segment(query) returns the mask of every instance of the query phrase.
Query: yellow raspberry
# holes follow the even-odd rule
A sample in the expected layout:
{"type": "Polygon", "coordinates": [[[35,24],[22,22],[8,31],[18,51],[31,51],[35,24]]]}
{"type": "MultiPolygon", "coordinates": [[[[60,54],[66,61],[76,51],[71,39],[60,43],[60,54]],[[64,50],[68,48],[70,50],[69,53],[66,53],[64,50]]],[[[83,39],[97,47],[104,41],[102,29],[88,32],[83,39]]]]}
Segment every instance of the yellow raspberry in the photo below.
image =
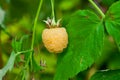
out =
{"type": "Polygon", "coordinates": [[[65,28],[61,27],[62,28],[52,28],[43,30],[42,36],[42,40],[43,42],[45,47],[46,47],[49,52],[54,53],[60,53],[64,50],[63,49],[67,47],[68,41],[68,35],[65,28]]]}

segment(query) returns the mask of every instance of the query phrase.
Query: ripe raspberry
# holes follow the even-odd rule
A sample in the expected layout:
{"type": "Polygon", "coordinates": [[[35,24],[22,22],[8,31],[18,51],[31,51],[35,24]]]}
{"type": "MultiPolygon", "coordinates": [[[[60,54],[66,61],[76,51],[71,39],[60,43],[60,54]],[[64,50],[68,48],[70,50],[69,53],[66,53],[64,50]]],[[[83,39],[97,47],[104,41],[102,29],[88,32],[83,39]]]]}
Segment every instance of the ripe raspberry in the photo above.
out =
{"type": "MultiPolygon", "coordinates": [[[[44,44],[44,45],[47,49],[49,52],[54,53],[60,53],[64,50],[63,49],[67,47],[68,41],[68,35],[65,28],[61,27],[60,29],[57,25],[54,25],[54,28],[52,28],[53,24],[52,26],[48,24],[46,25],[49,25],[51,28],[43,30],[42,36],[42,40],[44,44]],[[55,27],[56,26],[58,27],[55,27]]],[[[50,19],[49,20],[50,22],[50,19]]]]}

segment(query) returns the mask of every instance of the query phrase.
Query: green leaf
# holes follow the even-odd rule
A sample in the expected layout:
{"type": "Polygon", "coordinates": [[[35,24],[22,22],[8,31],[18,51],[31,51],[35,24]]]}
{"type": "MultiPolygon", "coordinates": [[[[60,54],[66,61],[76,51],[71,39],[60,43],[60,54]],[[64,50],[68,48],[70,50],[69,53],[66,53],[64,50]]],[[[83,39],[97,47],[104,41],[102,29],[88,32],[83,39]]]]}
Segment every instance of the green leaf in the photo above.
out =
{"type": "Polygon", "coordinates": [[[18,40],[16,38],[12,40],[12,46],[15,52],[17,53],[17,52],[28,50],[31,48],[27,46],[30,46],[30,42],[29,42],[30,40],[29,40],[29,35],[24,35],[24,36],[22,36],[22,38],[20,40],[18,40]],[[28,40],[29,40],[29,41],[28,40]]]}
{"type": "Polygon", "coordinates": [[[9,59],[5,67],[0,70],[0,80],[2,80],[3,76],[4,77],[8,70],[12,70],[12,69],[14,65],[14,63],[16,56],[15,52],[13,51],[11,54],[9,59]]]}
{"type": "Polygon", "coordinates": [[[84,10],[79,10],[81,11],[77,11],[71,18],[69,23],[67,27],[67,31],[69,36],[69,45],[67,50],[66,53],[60,54],[60,60],[58,61],[58,65],[54,79],[55,80],[68,80],[76,75],[80,72],[87,69],[89,67],[93,64],[95,60],[99,57],[103,46],[104,32],[104,27],[102,23],[102,21],[97,15],[90,11],[84,10]]]}
{"type": "Polygon", "coordinates": [[[12,46],[14,51],[17,52],[21,51],[21,46],[22,48],[21,44],[22,46],[22,41],[18,41],[15,39],[13,39],[12,42],[12,46]]]}
{"type": "Polygon", "coordinates": [[[93,75],[90,80],[120,80],[120,70],[110,70],[106,71],[100,71],[93,75]]]}
{"type": "Polygon", "coordinates": [[[115,3],[109,8],[109,9],[106,14],[105,24],[107,31],[115,40],[119,49],[120,49],[120,1],[119,1],[115,3]]]}

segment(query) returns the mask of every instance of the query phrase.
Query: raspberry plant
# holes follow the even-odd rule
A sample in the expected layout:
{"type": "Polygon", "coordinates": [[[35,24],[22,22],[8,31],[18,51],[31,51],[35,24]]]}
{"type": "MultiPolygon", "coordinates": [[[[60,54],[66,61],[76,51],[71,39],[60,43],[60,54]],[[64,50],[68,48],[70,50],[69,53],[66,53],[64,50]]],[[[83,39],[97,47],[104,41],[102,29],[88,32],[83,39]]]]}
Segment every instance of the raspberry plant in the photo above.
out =
{"type": "MultiPolygon", "coordinates": [[[[95,13],[95,12],[88,10],[79,10],[74,13],[72,14],[74,15],[69,16],[69,19],[67,20],[67,24],[63,25],[64,28],[64,25],[68,34],[68,45],[66,49],[64,50],[62,49],[63,52],[59,51],[61,52],[58,56],[58,60],[56,72],[53,80],[67,80],[71,79],[81,72],[86,70],[90,67],[95,63],[97,59],[100,59],[102,54],[104,43],[104,39],[107,38],[106,35],[106,30],[108,35],[112,36],[119,50],[120,48],[120,13],[120,1],[118,1],[112,4],[107,11],[105,15],[101,10],[95,3],[93,0],[89,0],[89,1],[93,7],[94,7],[98,14],[95,13]]],[[[29,48],[25,49],[22,48],[25,47],[20,45],[24,44],[24,40],[30,36],[28,35],[24,36],[19,40],[14,39],[12,43],[13,49],[13,50],[6,66],[0,70],[0,80],[2,80],[2,79],[7,72],[8,70],[12,70],[13,66],[14,68],[14,63],[17,57],[18,59],[22,53],[25,57],[25,60],[23,68],[20,74],[22,76],[21,80],[30,80],[30,74],[31,74],[40,70],[43,70],[45,63],[42,62],[42,65],[38,65],[35,60],[34,57],[34,44],[35,38],[36,26],[38,18],[43,1],[44,0],[41,0],[39,5],[37,13],[35,19],[33,29],[32,40],[31,45],[29,48]]],[[[89,80],[119,80],[120,78],[120,70],[118,69],[116,70],[105,70],[96,72],[89,80]]],[[[54,2],[55,1],[51,0],[52,8],[52,20],[50,23],[45,21],[47,23],[48,27],[52,25],[52,26],[54,30],[56,26],[55,22],[54,3],[54,2]]],[[[53,52],[47,47],[46,46],[49,43],[46,43],[43,41],[45,45],[45,46],[48,50],[50,52],[53,52]]],[[[1,28],[3,28],[2,22],[0,22],[1,28]]],[[[64,21],[65,20],[61,21],[64,22],[64,21]]],[[[52,31],[53,33],[55,32],[53,31],[52,31]]],[[[61,40],[63,40],[62,37],[61,40]]],[[[55,52],[57,51],[52,51],[55,52]]]]}
{"type": "Polygon", "coordinates": [[[30,76],[31,73],[34,72],[41,70],[42,70],[42,66],[40,66],[36,63],[34,57],[33,56],[34,50],[33,52],[35,38],[36,26],[38,18],[40,11],[43,1],[44,0],[41,0],[39,4],[38,10],[37,11],[36,16],[34,21],[33,30],[32,39],[31,46],[32,47],[26,48],[30,50],[23,50],[24,45],[23,47],[22,45],[24,44],[23,41],[24,40],[28,38],[28,36],[24,36],[20,39],[22,40],[17,41],[16,38],[14,41],[13,39],[12,46],[13,46],[13,50],[9,59],[8,62],[5,67],[0,70],[0,80],[2,80],[2,79],[8,70],[11,70],[13,68],[16,57],[18,57],[19,59],[20,54],[24,54],[25,53],[24,57],[25,56],[24,66],[22,68],[21,73],[20,71],[21,80],[27,80],[31,79],[30,76]]]}

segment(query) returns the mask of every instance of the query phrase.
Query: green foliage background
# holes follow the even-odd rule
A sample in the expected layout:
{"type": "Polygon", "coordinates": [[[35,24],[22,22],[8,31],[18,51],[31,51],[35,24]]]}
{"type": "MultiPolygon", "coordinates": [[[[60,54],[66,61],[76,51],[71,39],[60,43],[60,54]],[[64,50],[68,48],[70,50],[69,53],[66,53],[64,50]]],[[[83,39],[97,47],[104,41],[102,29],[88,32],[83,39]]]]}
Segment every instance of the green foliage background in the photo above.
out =
{"type": "MultiPolygon", "coordinates": [[[[42,21],[48,18],[46,17],[51,17],[51,7],[50,0],[44,0],[43,3],[42,9],[37,23],[36,34],[34,49],[35,49],[35,55],[34,53],[35,60],[39,65],[41,59],[46,61],[46,65],[47,65],[43,71],[40,71],[36,73],[34,73],[34,76],[35,80],[53,80],[54,75],[55,76],[55,80],[65,80],[71,76],[71,80],[88,80],[91,76],[94,73],[98,70],[110,69],[112,70],[116,69],[120,69],[120,56],[119,51],[117,47],[119,46],[119,36],[116,36],[116,34],[119,34],[119,28],[115,25],[120,25],[113,22],[115,21],[119,23],[119,17],[115,15],[115,20],[112,20],[112,16],[108,17],[110,13],[110,11],[116,12],[119,14],[120,10],[111,8],[109,9],[111,10],[106,13],[108,9],[112,4],[113,3],[117,1],[118,0],[106,0],[96,1],[102,9],[106,14],[107,15],[105,25],[106,25],[106,29],[104,31],[103,26],[105,24],[101,24],[101,20],[97,17],[98,14],[96,10],[91,6],[87,0],[55,0],[55,9],[56,19],[62,18],[62,26],[66,27],[67,30],[70,37],[70,41],[69,46],[73,46],[75,48],[70,47],[67,49],[70,54],[64,55],[66,54],[66,50],[60,55],[55,55],[48,52],[44,47],[41,39],[41,35],[42,31],[45,27],[47,25],[42,21]],[[81,56],[77,54],[79,53],[77,49],[79,49],[82,53],[81,55],[83,56],[82,60],[84,65],[80,65],[81,56]],[[62,63],[58,63],[59,67],[56,69],[57,65],[57,61],[62,61],[67,65],[63,65],[62,63]],[[103,48],[103,50],[100,58],[98,58],[99,54],[98,54],[101,48],[103,48]],[[73,72],[70,67],[69,62],[72,64],[72,63],[76,63],[76,64],[72,66],[73,72]],[[116,30],[116,28],[118,29],[117,33],[112,32],[112,30],[116,30]],[[99,44],[95,45],[91,46],[92,45],[90,44],[95,42],[99,44]],[[86,9],[88,9],[82,12],[81,11],[75,12],[80,9],[81,10],[86,9]],[[87,26],[86,27],[90,26],[90,28],[86,29],[83,28],[83,26],[87,26]],[[113,27],[109,28],[110,25],[114,25],[117,27],[113,28],[113,27]],[[102,37],[105,36],[104,41],[104,45],[102,45],[103,40],[102,37]],[[87,54],[87,52],[81,50],[83,50],[83,49],[91,53],[92,54],[87,54]],[[98,31],[102,33],[98,34],[93,34],[98,31]],[[92,16],[88,19],[86,15],[92,16]],[[90,10],[95,12],[95,13],[87,11],[88,10],[90,10]],[[67,25],[69,20],[71,24],[67,25]],[[85,21],[83,16],[87,18],[85,21]],[[95,37],[96,38],[95,40],[91,40],[95,37]],[[78,70],[83,72],[78,73],[78,70]],[[73,17],[70,15],[74,13],[73,17]],[[112,36],[116,39],[114,40],[111,36],[112,36]],[[112,24],[108,23],[110,22],[114,23],[112,24]],[[90,48],[93,51],[89,51],[90,48]],[[95,62],[92,66],[92,64],[95,60],[95,62]],[[82,69],[78,68],[82,66],[82,69]],[[61,60],[61,56],[62,57],[64,58],[61,60]],[[79,24],[74,24],[76,22],[79,24]],[[87,44],[82,44],[84,42],[87,44]],[[60,76],[60,73],[64,73],[62,74],[60,76]],[[76,51],[73,49],[76,48],[76,51]],[[117,44],[116,46],[115,40],[117,44]],[[75,44],[74,46],[71,44],[75,44]],[[75,78],[74,74],[76,74],[75,78]],[[82,16],[78,15],[81,14],[82,16]],[[94,23],[91,25],[89,24],[94,23]],[[90,35],[87,37],[85,36],[90,35]],[[86,67],[91,66],[88,68],[86,67]],[[78,31],[75,30],[78,29],[78,31]],[[85,46],[88,45],[88,47],[85,46]],[[80,18],[79,20],[77,19],[80,18]],[[110,35],[107,34],[109,33],[110,35]],[[74,38],[75,40],[72,39],[74,38]],[[74,51],[74,55],[73,52],[74,51]]],[[[3,22],[1,23],[5,24],[0,28],[0,68],[3,68],[6,64],[8,60],[13,49],[18,51],[21,49],[25,50],[29,48],[30,47],[33,24],[37,9],[39,4],[39,0],[0,0],[0,7],[5,13],[5,17],[3,22]],[[18,45],[22,44],[22,47],[18,46],[16,50],[14,47],[14,42],[11,41],[14,39],[19,40],[20,38],[24,36],[24,35],[29,36],[29,39],[22,41],[23,43],[16,42],[17,46],[18,45]]],[[[8,72],[4,78],[4,80],[12,80],[17,78],[20,73],[21,68],[19,65],[19,68],[16,63],[14,67],[15,67],[12,71],[8,72]]],[[[19,62],[22,56],[16,59],[15,63],[19,62]]],[[[100,75],[99,71],[97,76],[95,74],[95,78],[100,75]]],[[[90,80],[96,80],[94,77],[90,80]]],[[[22,66],[22,62],[18,64],[22,66]]],[[[4,68],[7,69],[11,69],[9,68],[4,68]]],[[[36,66],[35,67],[37,70],[36,66]]]]}

